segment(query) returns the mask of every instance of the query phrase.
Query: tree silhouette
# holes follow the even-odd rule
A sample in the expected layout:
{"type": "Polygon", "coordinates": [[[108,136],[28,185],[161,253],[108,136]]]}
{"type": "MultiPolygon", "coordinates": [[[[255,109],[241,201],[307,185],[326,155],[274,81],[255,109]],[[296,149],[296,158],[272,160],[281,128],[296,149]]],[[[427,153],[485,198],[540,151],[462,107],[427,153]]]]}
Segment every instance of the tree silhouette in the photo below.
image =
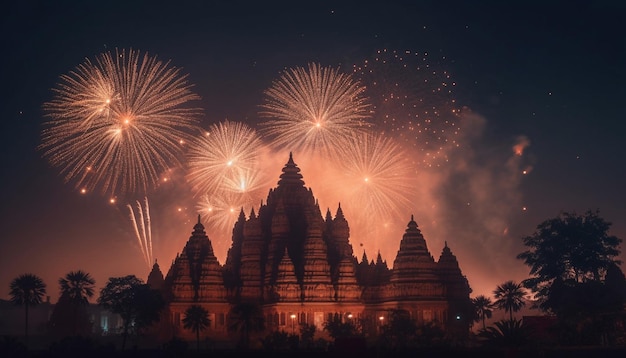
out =
{"type": "Polygon", "coordinates": [[[410,317],[410,313],[408,311],[401,309],[393,309],[389,311],[387,323],[381,327],[381,338],[386,345],[394,349],[407,349],[409,342],[415,341],[418,329],[418,326],[415,320],[410,317]]]}
{"type": "Polygon", "coordinates": [[[140,279],[133,275],[128,275],[123,277],[111,277],[104,288],[101,291],[98,300],[98,304],[114,313],[119,314],[123,320],[123,331],[122,350],[124,349],[127,337],[132,325],[137,332],[142,328],[147,326],[159,320],[159,314],[165,305],[165,303],[159,291],[152,289],[140,279]]]}
{"type": "Polygon", "coordinates": [[[10,299],[15,305],[24,305],[25,323],[25,342],[28,347],[28,320],[29,306],[40,304],[44,295],[46,294],[46,285],[41,278],[33,274],[27,273],[19,276],[11,281],[10,286],[10,299]]]}
{"type": "Polygon", "coordinates": [[[486,328],[485,319],[487,318],[491,318],[493,313],[492,309],[496,306],[493,303],[490,298],[483,295],[480,295],[471,299],[473,305],[477,314],[477,321],[482,320],[483,330],[486,328]]]}
{"type": "Polygon", "coordinates": [[[90,274],[81,270],[68,272],[65,277],[59,279],[60,287],[62,294],[66,294],[69,299],[79,305],[86,305],[89,303],[89,299],[94,296],[94,290],[95,280],[90,275],[90,274]]]}
{"type": "Polygon", "coordinates": [[[238,332],[240,335],[240,345],[245,349],[249,348],[250,338],[250,333],[263,331],[265,328],[265,320],[261,309],[259,305],[251,302],[243,302],[235,305],[231,308],[229,315],[229,322],[228,329],[232,332],[238,332]]]}
{"type": "Polygon", "coordinates": [[[513,321],[513,312],[519,311],[525,304],[524,298],[525,294],[521,283],[517,283],[513,281],[508,281],[496,287],[493,293],[496,300],[495,299],[494,305],[499,308],[504,310],[510,313],[510,320],[513,321]]]}
{"type": "Polygon", "coordinates": [[[199,305],[192,305],[187,308],[184,314],[183,323],[183,327],[186,329],[190,329],[196,334],[197,346],[197,350],[201,349],[200,348],[200,332],[208,328],[210,325],[209,313],[206,309],[199,305]]]}
{"type": "Polygon", "coordinates": [[[67,337],[81,335],[91,331],[92,325],[86,307],[82,305],[78,305],[69,298],[68,294],[62,293],[54,307],[48,323],[48,328],[50,336],[56,339],[66,338],[67,337]]]}
{"type": "Polygon", "coordinates": [[[84,311],[84,307],[89,305],[89,299],[93,297],[95,281],[90,275],[90,274],[81,270],[68,272],[65,277],[59,278],[59,282],[61,294],[60,303],[63,299],[71,308],[72,321],[70,333],[72,334],[76,334],[82,331],[81,321],[85,321],[86,312],[84,311]]]}
{"type": "MultiPolygon", "coordinates": [[[[578,215],[574,213],[563,213],[557,217],[543,222],[537,226],[537,230],[532,235],[523,238],[524,243],[529,249],[521,253],[516,257],[530,267],[530,273],[533,277],[527,279],[522,282],[525,287],[531,289],[537,298],[542,302],[550,298],[552,285],[557,279],[561,282],[570,282],[583,283],[591,280],[600,281],[612,265],[622,263],[616,259],[620,252],[618,248],[622,240],[608,234],[611,224],[600,217],[598,211],[588,211],[583,215],[578,215]]],[[[545,306],[541,309],[550,310],[555,307],[545,306]]]]}
{"type": "Polygon", "coordinates": [[[314,324],[302,323],[300,325],[300,333],[302,342],[307,349],[311,349],[312,348],[314,343],[314,339],[317,328],[314,324]]]}
{"type": "Polygon", "coordinates": [[[557,217],[540,223],[532,235],[523,238],[527,250],[516,256],[530,267],[530,277],[522,282],[525,287],[531,289],[538,301],[538,308],[557,315],[562,332],[572,332],[564,338],[578,344],[583,343],[596,344],[614,329],[608,321],[616,318],[626,303],[626,280],[619,266],[619,246],[622,240],[609,234],[611,224],[599,216],[599,211],[590,210],[581,215],[564,212],[557,217]]]}
{"type": "Polygon", "coordinates": [[[498,347],[516,348],[528,344],[531,337],[529,329],[526,325],[524,325],[522,320],[510,319],[512,320],[503,320],[495,322],[494,326],[488,327],[480,332],[479,336],[487,339],[486,343],[491,346],[498,347]]]}
{"type": "Polygon", "coordinates": [[[332,319],[324,322],[324,328],[334,340],[345,338],[349,338],[361,336],[361,331],[359,323],[356,319],[348,318],[342,319],[342,317],[338,315],[334,315],[332,319]]]}

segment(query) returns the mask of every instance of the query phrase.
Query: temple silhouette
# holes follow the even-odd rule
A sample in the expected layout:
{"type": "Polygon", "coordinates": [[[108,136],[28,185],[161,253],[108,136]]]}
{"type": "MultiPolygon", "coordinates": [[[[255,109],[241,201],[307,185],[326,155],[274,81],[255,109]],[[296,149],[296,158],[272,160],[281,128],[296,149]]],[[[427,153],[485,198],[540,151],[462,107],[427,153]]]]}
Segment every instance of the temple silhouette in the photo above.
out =
{"type": "Polygon", "coordinates": [[[306,187],[299,169],[291,155],[283,168],[277,186],[269,191],[266,202],[256,212],[253,208],[248,216],[242,210],[233,229],[232,243],[225,264],[221,265],[214,254],[212,245],[199,216],[189,239],[164,276],[156,262],[148,278],[148,284],[161,290],[168,304],[167,309],[158,327],[159,335],[166,339],[176,336],[195,340],[194,332],[183,328],[184,311],[192,304],[202,305],[210,314],[211,327],[202,333],[212,339],[228,341],[234,339],[228,329],[231,309],[241,303],[258,305],[264,317],[266,329],[263,335],[276,331],[299,334],[300,324],[316,325],[317,333],[324,337],[324,322],[333,319],[358,319],[366,333],[374,334],[390,317],[390,312],[406,312],[418,325],[435,324],[451,336],[462,338],[468,334],[471,318],[468,313],[471,288],[447,242],[437,262],[428,250],[426,242],[412,215],[409,221],[391,269],[379,256],[370,262],[364,252],[360,263],[356,258],[349,240],[351,230],[339,204],[334,216],[328,208],[324,217],[311,189],[306,187]]]}

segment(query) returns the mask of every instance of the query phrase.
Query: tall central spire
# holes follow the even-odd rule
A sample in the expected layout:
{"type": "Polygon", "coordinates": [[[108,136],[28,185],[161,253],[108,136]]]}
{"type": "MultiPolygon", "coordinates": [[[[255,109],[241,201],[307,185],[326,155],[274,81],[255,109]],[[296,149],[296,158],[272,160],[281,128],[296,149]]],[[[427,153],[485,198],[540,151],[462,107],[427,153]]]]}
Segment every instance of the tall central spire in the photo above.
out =
{"type": "Polygon", "coordinates": [[[292,154],[290,151],[289,159],[283,168],[282,173],[278,182],[278,186],[289,185],[300,186],[304,186],[305,182],[301,179],[304,177],[300,174],[300,170],[293,160],[292,154]]]}

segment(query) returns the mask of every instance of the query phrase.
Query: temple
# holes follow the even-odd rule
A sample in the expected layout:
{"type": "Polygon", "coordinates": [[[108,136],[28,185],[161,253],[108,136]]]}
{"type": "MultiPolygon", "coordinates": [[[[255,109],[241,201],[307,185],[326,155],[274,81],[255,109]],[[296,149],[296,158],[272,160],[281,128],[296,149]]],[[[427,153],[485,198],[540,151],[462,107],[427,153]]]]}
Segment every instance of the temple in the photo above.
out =
{"type": "Polygon", "coordinates": [[[299,169],[290,153],[276,187],[270,190],[265,204],[246,215],[242,210],[233,229],[232,243],[225,264],[221,265],[214,254],[212,244],[199,217],[184,248],[175,258],[165,277],[156,263],[148,279],[149,285],[162,290],[168,304],[166,316],[160,322],[160,333],[167,339],[173,336],[194,338],[194,333],[183,328],[184,311],[192,304],[201,305],[209,312],[211,327],[202,334],[217,340],[233,338],[228,328],[233,308],[241,304],[255,305],[264,318],[266,334],[279,330],[298,335],[300,324],[315,325],[317,334],[324,336],[324,322],[333,319],[358,319],[364,331],[374,333],[389,317],[390,312],[404,311],[418,324],[436,324],[451,335],[461,338],[468,333],[471,319],[468,315],[471,289],[447,243],[437,262],[429,252],[426,242],[415,220],[411,215],[391,269],[380,255],[369,263],[365,252],[360,262],[356,258],[349,240],[351,230],[339,204],[333,217],[329,209],[324,217],[311,189],[306,187],[299,169]]]}

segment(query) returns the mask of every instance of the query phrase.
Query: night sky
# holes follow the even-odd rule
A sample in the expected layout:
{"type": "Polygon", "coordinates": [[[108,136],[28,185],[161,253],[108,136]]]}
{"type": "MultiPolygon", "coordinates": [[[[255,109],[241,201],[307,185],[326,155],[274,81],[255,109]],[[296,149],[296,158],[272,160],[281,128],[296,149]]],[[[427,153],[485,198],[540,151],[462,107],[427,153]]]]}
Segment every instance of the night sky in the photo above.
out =
{"type": "MultiPolygon", "coordinates": [[[[388,230],[371,237],[356,225],[356,214],[346,211],[354,253],[360,260],[364,249],[371,260],[379,251],[391,268],[409,217],[413,214],[436,261],[447,242],[476,295],[491,293],[499,283],[527,278],[528,267],[514,257],[524,249],[520,238],[532,234],[538,224],[564,211],[580,213],[598,209],[601,217],[613,223],[610,233],[626,239],[626,158],[623,145],[626,90],[626,5],[618,1],[476,1],[338,2],[249,2],[229,1],[71,2],[15,1],[2,6],[2,150],[0,242],[0,298],[8,298],[10,280],[27,271],[45,279],[52,302],[58,299],[58,279],[70,271],[81,269],[93,274],[99,290],[109,277],[134,274],[145,280],[149,271],[130,227],[127,210],[121,202],[114,205],[98,193],[81,194],[71,183],[67,183],[37,149],[45,116],[41,105],[51,100],[60,76],[101,53],[118,49],[133,49],[153,55],[182,70],[200,98],[203,128],[226,119],[243,122],[256,129],[262,94],[282,70],[314,62],[348,71],[381,50],[426,53],[433,65],[452,74],[455,104],[463,110],[461,144],[451,155],[448,163],[421,171],[410,183],[420,193],[410,209],[388,230]]],[[[164,274],[189,237],[198,214],[181,179],[157,189],[150,199],[155,256],[164,274]]],[[[293,153],[306,183],[317,197],[321,174],[314,163],[293,153]]],[[[206,227],[219,261],[224,263],[230,235],[206,227]]],[[[267,163],[273,187],[288,156],[288,151],[279,151],[267,163]]],[[[319,198],[334,214],[342,198],[319,198]]]]}

